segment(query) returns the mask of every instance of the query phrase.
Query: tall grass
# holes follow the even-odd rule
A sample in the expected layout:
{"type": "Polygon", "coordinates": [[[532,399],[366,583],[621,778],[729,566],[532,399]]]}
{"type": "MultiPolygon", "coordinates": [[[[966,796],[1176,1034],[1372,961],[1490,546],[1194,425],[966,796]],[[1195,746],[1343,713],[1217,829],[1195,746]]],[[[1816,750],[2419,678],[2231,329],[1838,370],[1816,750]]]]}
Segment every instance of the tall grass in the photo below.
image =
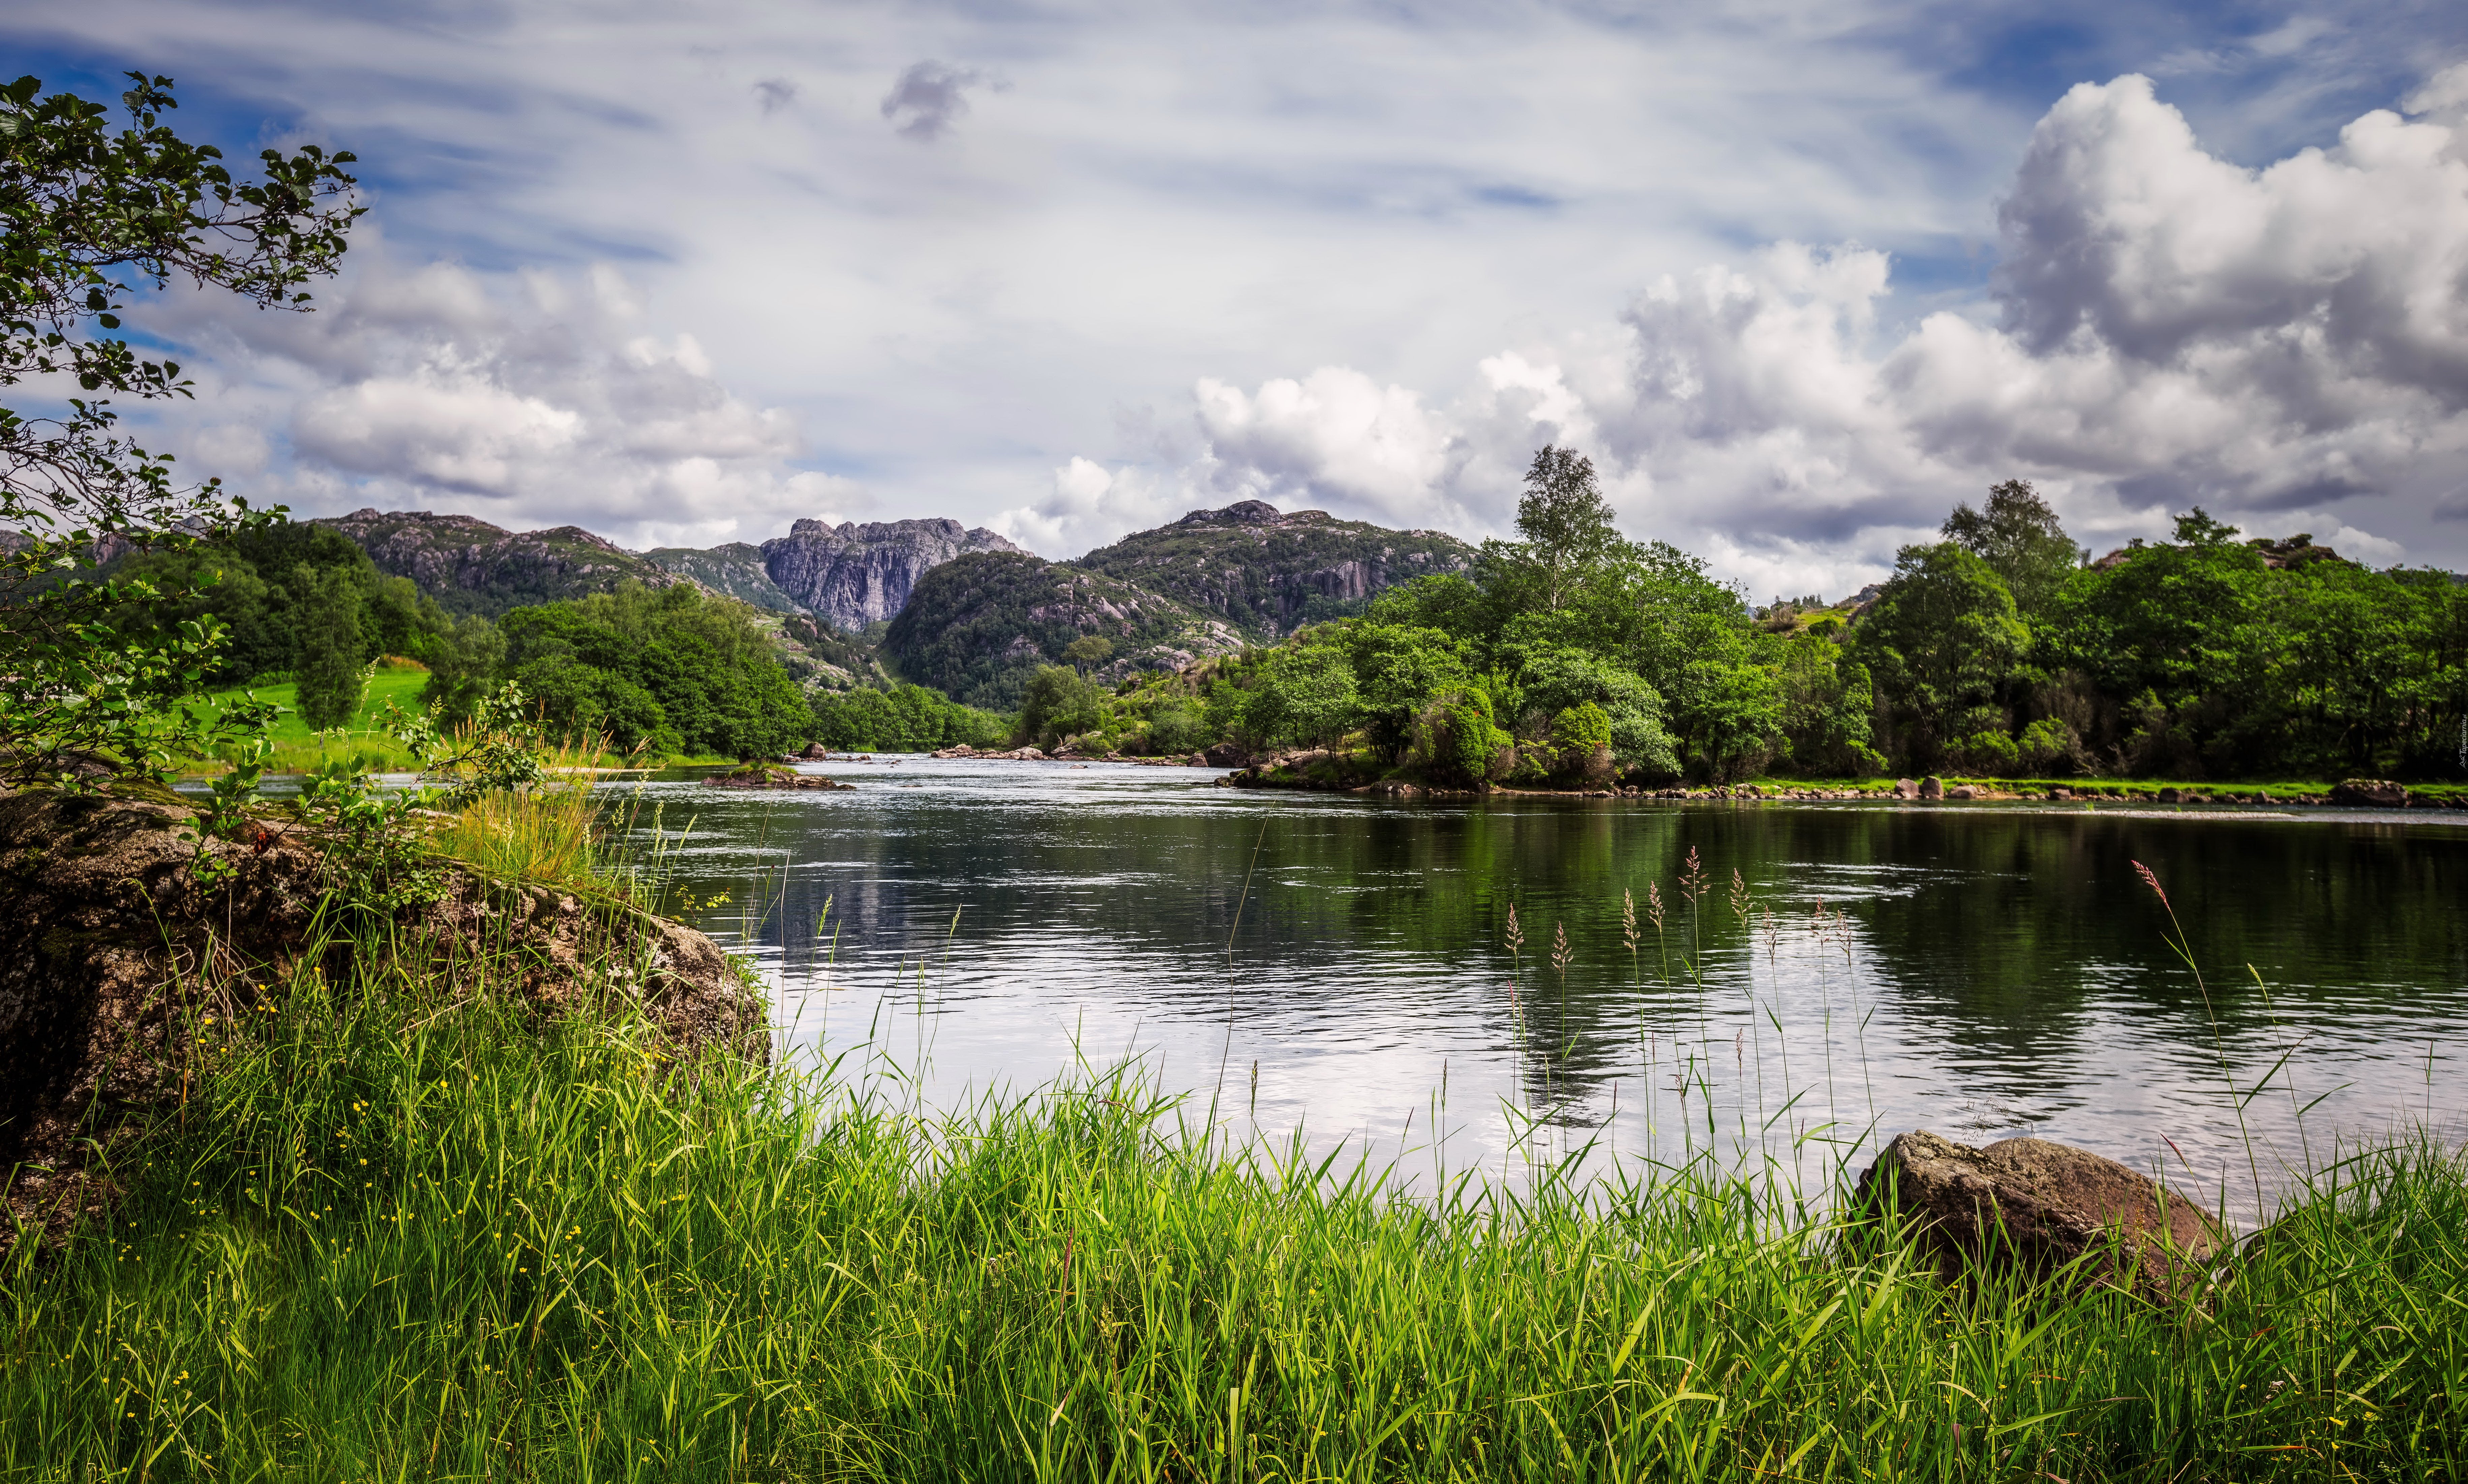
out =
{"type": "Polygon", "coordinates": [[[374,969],[331,988],[313,972],[242,996],[262,1008],[191,1032],[222,1069],[136,1148],[120,1205],[48,1256],[25,1243],[0,1283],[0,1478],[55,1480],[671,1479],[1995,1479],[2434,1478],[2468,1474],[2468,1171],[2427,1138],[2335,1158],[2204,1301],[2176,1309],[1989,1274],[1953,1288],[1774,1181],[1723,1174],[1710,1160],[1580,1184],[1546,1174],[1521,1195],[1468,1178],[1407,1199],[1376,1169],[1310,1162],[1289,1148],[1227,1148],[1184,1127],[1177,1105],[1126,1074],[1087,1079],[925,1120],[871,1095],[863,1077],[799,1076],[714,1060],[680,1069],[625,1011],[529,1026],[483,968],[452,987],[374,969]]]}

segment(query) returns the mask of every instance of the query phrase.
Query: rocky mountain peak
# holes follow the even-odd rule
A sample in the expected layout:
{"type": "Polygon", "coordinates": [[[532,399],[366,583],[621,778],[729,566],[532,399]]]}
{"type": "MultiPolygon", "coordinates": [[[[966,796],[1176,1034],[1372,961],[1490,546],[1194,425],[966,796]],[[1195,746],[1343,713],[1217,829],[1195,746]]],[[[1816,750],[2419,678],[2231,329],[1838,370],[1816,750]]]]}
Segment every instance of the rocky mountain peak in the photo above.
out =
{"type": "Polygon", "coordinates": [[[1324,511],[1281,512],[1277,507],[1261,500],[1244,500],[1221,509],[1192,511],[1174,524],[1177,526],[1277,526],[1330,523],[1334,518],[1324,511]]]}
{"type": "Polygon", "coordinates": [[[894,617],[904,605],[918,579],[926,571],[963,554],[981,552],[1026,553],[989,528],[964,528],[957,520],[942,517],[835,525],[813,517],[793,521],[789,535],[761,543],[762,564],[771,582],[793,603],[837,628],[853,630],[894,617]]]}

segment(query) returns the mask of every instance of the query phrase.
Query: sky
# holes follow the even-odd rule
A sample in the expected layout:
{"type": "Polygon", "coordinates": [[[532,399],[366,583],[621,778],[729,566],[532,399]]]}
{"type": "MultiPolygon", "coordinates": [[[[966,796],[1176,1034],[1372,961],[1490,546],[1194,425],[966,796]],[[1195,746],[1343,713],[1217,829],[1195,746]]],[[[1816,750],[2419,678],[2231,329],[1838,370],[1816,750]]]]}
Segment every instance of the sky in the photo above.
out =
{"type": "Polygon", "coordinates": [[[1998,480],[2031,479],[2090,549],[2160,537],[2194,504],[2256,535],[2308,534],[2365,561],[2468,567],[2468,8],[2455,4],[1769,3],[1717,6],[1517,3],[659,3],[0,0],[9,74],[103,98],[132,67],[176,79],[181,130],[237,156],[308,142],[354,150],[366,206],[344,269],[305,315],[253,312],[187,289],[147,303],[130,322],[196,377],[195,401],[127,409],[149,445],[305,516],[364,508],[457,511],[515,529],[578,524],[632,548],[764,540],[794,521],[952,516],[1059,558],[1242,497],[1474,537],[1510,534],[1521,471],[1545,443],[1588,454],[1628,535],[1691,550],[1755,599],[1849,593],[1998,480]]]}

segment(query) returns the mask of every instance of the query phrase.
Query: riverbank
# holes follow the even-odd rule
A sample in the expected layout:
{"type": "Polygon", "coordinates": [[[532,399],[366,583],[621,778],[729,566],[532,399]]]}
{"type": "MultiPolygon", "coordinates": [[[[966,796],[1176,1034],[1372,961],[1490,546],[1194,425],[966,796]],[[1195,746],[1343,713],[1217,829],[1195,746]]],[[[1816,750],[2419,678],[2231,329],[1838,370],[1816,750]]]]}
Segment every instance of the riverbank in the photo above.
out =
{"type": "MultiPolygon", "coordinates": [[[[1809,1188],[1696,1159],[1503,1187],[1460,1175],[1410,1198],[1383,1171],[1206,1137],[1207,1110],[1119,1075],[929,1114],[857,1056],[819,1078],[677,1046],[628,994],[578,995],[545,1018],[523,990],[520,952],[443,964],[357,950],[272,971],[225,966],[178,1032],[199,1074],[109,1151],[111,1199],[46,1253],[24,1242],[0,1279],[0,1476],[186,1478],[1200,1477],[1436,1479],[1610,1477],[1940,1478],[2451,1477],[2468,1466],[2468,1339],[2449,1318],[2468,1297],[2468,1177],[2456,1152],[2421,1137],[2334,1157],[2280,1202],[2272,1230],[2180,1304],[1986,1272],[1947,1286],[1889,1234],[1827,1214],[1847,1168],[1809,1188]]],[[[540,852],[509,851],[495,868],[519,878],[540,852]]]]}
{"type": "Polygon", "coordinates": [[[2468,1341],[2446,1316],[2468,1292],[2468,1187],[2457,1159],[2422,1143],[2351,1154],[2290,1205],[2274,1237],[2190,1307],[1988,1280],[1954,1289],[1803,1207],[1790,1190],[1697,1167],[1647,1175],[1579,1200],[1551,1180],[1522,1200],[1463,1179],[1427,1202],[1397,1198],[1375,1170],[1341,1170],[1190,1137],[1191,1109],[1117,1077],[920,1122],[884,1086],[811,1081],[709,1059],[680,1076],[625,1013],[530,1025],[483,982],[291,983],[283,1013],[198,1028],[223,1066],[126,1162],[124,1199],[57,1254],[9,1270],[0,1379],[0,1468],[12,1477],[296,1478],[1200,1477],[1445,1479],[1581,1476],[1944,1478],[2439,1477],[2468,1468],[2468,1341]]]}

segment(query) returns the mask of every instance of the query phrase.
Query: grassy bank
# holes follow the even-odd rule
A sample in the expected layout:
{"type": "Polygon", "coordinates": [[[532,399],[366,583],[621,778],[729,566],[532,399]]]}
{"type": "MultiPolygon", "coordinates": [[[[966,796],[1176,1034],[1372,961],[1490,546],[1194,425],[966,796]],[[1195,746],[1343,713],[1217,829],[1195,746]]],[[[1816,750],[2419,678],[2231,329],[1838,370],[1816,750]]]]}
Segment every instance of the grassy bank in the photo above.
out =
{"type": "Polygon", "coordinates": [[[2468,1182],[2457,1160],[2424,1142],[2360,1153],[2331,1167],[2206,1306],[2163,1311],[2114,1292],[2072,1298],[1993,1280],[1966,1293],[1859,1246],[1775,1183],[1683,1168],[1578,1197],[1547,1179],[1528,1198],[1463,1180],[1423,1202],[1397,1198],[1377,1176],[1182,1137],[1175,1109],[1120,1078],[925,1121],[842,1083],[712,1062],[680,1069],[624,1014],[526,1028],[478,972],[450,986],[396,976],[236,986],[233,1008],[192,1030],[217,1072],[125,1162],[126,1201],[49,1258],[24,1247],[0,1282],[0,1477],[34,1479],[1990,1479],[2428,1478],[2468,1472],[2468,1182]]]}

